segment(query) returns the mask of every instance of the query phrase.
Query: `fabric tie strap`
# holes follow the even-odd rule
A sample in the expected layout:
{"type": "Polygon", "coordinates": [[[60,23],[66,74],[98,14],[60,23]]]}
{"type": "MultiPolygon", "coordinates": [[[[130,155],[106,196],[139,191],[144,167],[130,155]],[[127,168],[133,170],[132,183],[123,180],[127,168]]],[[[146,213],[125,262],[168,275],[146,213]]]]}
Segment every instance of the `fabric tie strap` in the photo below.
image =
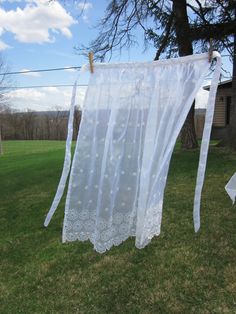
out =
{"type": "Polygon", "coordinates": [[[55,197],[54,198],[53,202],[44,222],[44,226],[47,227],[50,222],[52,217],[56,210],[61,199],[63,195],[68,176],[70,170],[71,160],[71,146],[73,134],[73,126],[74,116],[75,102],[77,85],[77,81],[75,81],[73,88],[71,102],[69,115],[68,126],[68,132],[66,142],[66,146],[65,157],[62,174],[60,180],[55,197]]]}
{"type": "Polygon", "coordinates": [[[202,139],[200,153],[199,163],[196,183],[193,214],[194,226],[195,232],[198,232],[200,225],[200,208],[201,196],[204,180],[206,167],[207,157],[209,146],[211,131],[214,113],[215,103],[216,94],[219,80],[221,71],[221,57],[218,52],[214,51],[212,57],[216,59],[216,64],[210,88],[208,101],[206,111],[205,122],[202,139]]]}

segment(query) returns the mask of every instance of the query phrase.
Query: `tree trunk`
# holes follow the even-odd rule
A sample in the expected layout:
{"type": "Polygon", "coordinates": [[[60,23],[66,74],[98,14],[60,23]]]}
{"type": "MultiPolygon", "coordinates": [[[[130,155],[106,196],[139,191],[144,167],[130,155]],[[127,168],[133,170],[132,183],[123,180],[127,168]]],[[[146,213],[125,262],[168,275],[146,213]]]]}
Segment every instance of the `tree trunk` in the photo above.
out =
{"type": "Polygon", "coordinates": [[[183,126],[181,132],[180,137],[181,135],[181,144],[182,148],[189,149],[194,149],[198,147],[198,144],[196,135],[194,119],[195,113],[194,106],[195,102],[194,102],[190,110],[183,126]]]}
{"type": "MultiPolygon", "coordinates": [[[[173,10],[175,22],[175,27],[177,40],[178,44],[179,54],[181,56],[192,55],[193,53],[192,43],[190,37],[190,31],[188,19],[187,12],[186,0],[173,0],[173,10]]],[[[183,127],[180,134],[181,138],[181,144],[182,148],[190,149],[197,148],[198,144],[196,136],[194,121],[194,103],[189,112],[183,127]]]]}
{"type": "MultiPolygon", "coordinates": [[[[222,139],[218,145],[219,146],[228,146],[233,149],[236,150],[236,31],[234,34],[234,44],[233,61],[233,65],[232,84],[232,96],[230,114],[230,118],[229,125],[227,128],[227,132],[226,136],[223,140],[222,139]]],[[[235,20],[236,22],[236,1],[234,1],[233,6],[234,4],[235,20]]]]}

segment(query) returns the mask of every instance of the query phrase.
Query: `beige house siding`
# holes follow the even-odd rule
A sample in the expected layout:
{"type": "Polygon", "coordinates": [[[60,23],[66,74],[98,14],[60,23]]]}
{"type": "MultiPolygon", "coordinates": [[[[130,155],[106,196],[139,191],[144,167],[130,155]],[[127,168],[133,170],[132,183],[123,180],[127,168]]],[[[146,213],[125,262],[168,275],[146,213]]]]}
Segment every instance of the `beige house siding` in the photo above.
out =
{"type": "Polygon", "coordinates": [[[213,122],[213,126],[216,127],[225,127],[226,125],[226,117],[227,107],[226,109],[227,103],[227,96],[231,96],[231,88],[226,88],[228,89],[218,89],[216,100],[214,117],[213,122]]]}
{"type": "MultiPolygon", "coordinates": [[[[233,112],[236,108],[236,104],[232,102],[232,83],[231,79],[226,81],[222,82],[218,86],[216,98],[215,109],[213,120],[213,125],[211,135],[211,139],[218,140],[226,139],[228,135],[228,130],[231,117],[233,112]]],[[[196,108],[195,115],[195,125],[196,133],[198,138],[202,138],[205,116],[205,112],[196,108]]],[[[209,91],[210,86],[205,86],[204,89],[209,91]]]]}
{"type": "Polygon", "coordinates": [[[200,139],[202,138],[202,136],[205,120],[205,114],[200,114],[202,115],[195,115],[195,130],[197,138],[200,139]]]}

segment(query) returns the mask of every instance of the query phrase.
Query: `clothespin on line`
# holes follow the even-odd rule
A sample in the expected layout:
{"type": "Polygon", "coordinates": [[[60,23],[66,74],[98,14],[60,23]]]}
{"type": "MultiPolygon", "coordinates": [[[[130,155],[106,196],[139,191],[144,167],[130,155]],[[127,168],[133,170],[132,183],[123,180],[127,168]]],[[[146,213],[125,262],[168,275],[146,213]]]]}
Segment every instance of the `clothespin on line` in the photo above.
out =
{"type": "Polygon", "coordinates": [[[93,52],[89,52],[88,56],[89,58],[90,72],[93,73],[94,73],[93,57],[93,52]]]}
{"type": "Polygon", "coordinates": [[[211,64],[213,53],[213,47],[212,43],[213,41],[211,37],[209,40],[209,44],[208,59],[211,64]]]}

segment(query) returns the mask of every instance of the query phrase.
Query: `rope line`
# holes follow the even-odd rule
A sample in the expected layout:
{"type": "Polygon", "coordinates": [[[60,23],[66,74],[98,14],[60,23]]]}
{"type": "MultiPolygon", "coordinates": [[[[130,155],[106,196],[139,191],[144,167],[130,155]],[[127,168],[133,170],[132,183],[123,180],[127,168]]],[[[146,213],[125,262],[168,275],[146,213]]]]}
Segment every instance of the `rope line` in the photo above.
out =
{"type": "Polygon", "coordinates": [[[12,72],[0,73],[0,76],[9,75],[25,74],[29,73],[44,72],[57,71],[66,70],[75,69],[79,69],[82,67],[80,66],[72,66],[70,67],[62,67],[56,68],[40,69],[32,70],[18,71],[12,72]]]}
{"type": "MultiPolygon", "coordinates": [[[[57,85],[40,85],[24,86],[20,86],[16,87],[10,86],[6,86],[0,87],[0,89],[15,89],[13,90],[20,89],[25,89],[38,88],[42,88],[59,87],[72,87],[75,85],[69,84],[59,84],[57,85]]],[[[86,87],[89,85],[85,84],[79,84],[76,86],[81,87],[86,87]]]]}
{"type": "MultiPolygon", "coordinates": [[[[28,70],[22,71],[8,72],[4,73],[0,73],[0,76],[9,75],[25,74],[30,73],[45,72],[56,71],[60,71],[74,69],[81,69],[81,66],[72,66],[70,67],[62,67],[54,68],[42,69],[28,70]]],[[[226,55],[221,55],[221,57],[227,57],[232,56],[228,54],[224,54],[226,55]]]]}

